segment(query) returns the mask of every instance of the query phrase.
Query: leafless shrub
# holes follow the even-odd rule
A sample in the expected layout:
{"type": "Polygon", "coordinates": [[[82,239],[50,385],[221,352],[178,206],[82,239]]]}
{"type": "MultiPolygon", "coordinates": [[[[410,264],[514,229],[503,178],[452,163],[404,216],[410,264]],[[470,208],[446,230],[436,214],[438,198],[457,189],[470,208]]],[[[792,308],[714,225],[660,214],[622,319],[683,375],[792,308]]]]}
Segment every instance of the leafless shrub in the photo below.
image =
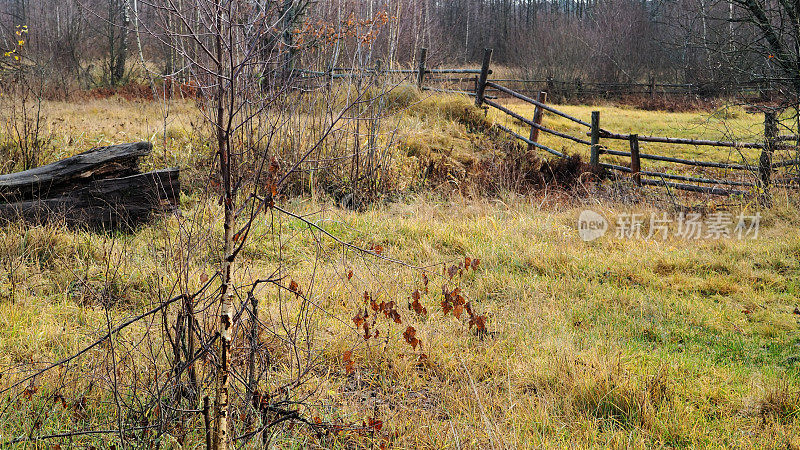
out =
{"type": "MultiPolygon", "coordinates": [[[[319,337],[329,318],[343,338],[354,340],[353,350],[370,348],[358,329],[367,332],[366,339],[379,337],[350,320],[353,310],[370,309],[371,331],[383,326],[382,341],[391,339],[390,327],[403,325],[402,341],[421,354],[421,342],[407,313],[398,309],[408,287],[422,272],[425,288],[437,273],[393,259],[381,244],[345,241],[283,202],[287,193],[303,188],[305,178],[323,170],[348,190],[354,208],[379,198],[387,179],[392,133],[383,126],[393,110],[389,93],[394,86],[381,72],[335,85],[315,87],[300,79],[294,65],[301,58],[308,67],[318,63],[314,51],[294,41],[298,18],[312,2],[268,2],[255,7],[251,2],[203,0],[188,3],[154,0],[133,4],[148,6],[155,20],[143,24],[132,10],[135,36],[148,35],[171,49],[185,66],[174,68],[191,81],[203,121],[194,131],[210,139],[215,155],[206,181],[182,211],[147,232],[154,234],[150,255],[157,265],[138,269],[149,282],[136,285],[124,276],[130,264],[128,241],[109,234],[92,254],[104,266],[101,277],[75,273],[75,290],[101,312],[101,324],[83,349],[61,360],[42,364],[22,363],[1,372],[7,383],[0,391],[4,404],[23,407],[2,414],[22,431],[5,443],[110,435],[123,446],[158,446],[171,436],[181,443],[204,439],[208,447],[218,449],[250,442],[268,445],[275,434],[296,425],[305,436],[321,439],[334,430],[348,430],[360,436],[374,436],[382,428],[376,416],[368,423],[336,423],[320,419],[309,400],[319,387],[313,382],[329,361],[332,343],[319,337]],[[350,288],[360,279],[376,295],[397,298],[380,304],[357,301],[344,317],[329,307],[326,293],[350,288]],[[399,268],[397,286],[370,285],[372,264],[399,268]],[[333,267],[321,263],[331,250],[325,239],[352,255],[333,267]],[[45,432],[66,422],[75,425],[67,431],[45,432]],[[271,258],[255,260],[249,256],[261,248],[271,258]],[[127,301],[129,292],[139,292],[139,304],[127,301]],[[376,323],[380,314],[391,321],[376,323]]],[[[479,268],[477,259],[451,265],[442,276],[448,280],[442,294],[464,330],[485,333],[487,320],[458,288],[461,273],[479,268]]],[[[367,67],[371,49],[364,35],[340,36],[341,44],[353,45],[352,62],[367,67]]],[[[408,308],[420,315],[424,309],[418,299],[408,308]]]]}
{"type": "Polygon", "coordinates": [[[5,156],[0,164],[0,172],[19,170],[25,170],[36,167],[40,164],[44,152],[49,146],[50,138],[44,127],[45,120],[42,110],[44,84],[43,69],[37,65],[35,61],[27,57],[27,45],[28,27],[18,26],[15,31],[16,41],[11,49],[7,50],[0,60],[0,124],[2,128],[2,138],[0,142],[0,155],[5,156]]]}

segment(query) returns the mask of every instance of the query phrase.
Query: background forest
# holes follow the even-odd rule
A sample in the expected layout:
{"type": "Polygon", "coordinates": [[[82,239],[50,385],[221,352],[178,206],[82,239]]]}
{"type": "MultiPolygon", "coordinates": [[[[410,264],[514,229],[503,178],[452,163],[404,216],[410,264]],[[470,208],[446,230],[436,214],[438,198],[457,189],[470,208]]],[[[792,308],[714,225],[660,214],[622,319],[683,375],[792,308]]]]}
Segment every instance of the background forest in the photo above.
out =
{"type": "MultiPolygon", "coordinates": [[[[341,32],[355,26],[370,27],[371,51],[360,58],[412,65],[421,47],[427,47],[430,65],[474,66],[480,63],[483,47],[494,48],[494,62],[515,70],[521,77],[625,83],[647,81],[686,83],[715,87],[776,77],[776,68],[768,53],[754,47],[761,38],[745,3],[711,0],[367,0],[253,0],[253,10],[274,11],[282,16],[272,36],[282,40],[301,59],[302,50],[314,47],[317,65],[339,66],[356,51],[357,44],[346,43],[341,32]]],[[[152,74],[187,79],[189,62],[177,56],[174,32],[180,33],[182,24],[164,14],[162,6],[143,0],[3,0],[0,18],[4,49],[16,48],[18,26],[28,26],[25,54],[48,81],[48,96],[67,95],[73,90],[119,85],[134,80],[142,81],[144,74],[130,59],[144,59],[152,74]]],[[[167,3],[176,10],[192,10],[190,0],[175,0],[167,3]]],[[[791,35],[791,8],[777,12],[787,16],[787,30],[791,35]]]]}

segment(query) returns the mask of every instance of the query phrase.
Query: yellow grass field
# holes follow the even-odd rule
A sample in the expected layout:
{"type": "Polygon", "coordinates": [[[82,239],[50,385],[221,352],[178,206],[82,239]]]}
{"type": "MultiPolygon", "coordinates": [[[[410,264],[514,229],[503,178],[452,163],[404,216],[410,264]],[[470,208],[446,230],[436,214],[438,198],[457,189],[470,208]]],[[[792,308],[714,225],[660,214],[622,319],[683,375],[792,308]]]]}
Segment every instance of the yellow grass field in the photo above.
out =
{"type": "MultiPolygon", "coordinates": [[[[419,192],[392,203],[378,203],[361,212],[340,209],[323,195],[282,200],[281,207],[312,219],[338,239],[366,247],[379,244],[385,256],[429,269],[430,285],[420,300],[429,314],[416,316],[409,307],[413,291],[423,288],[421,270],[349,251],[324,235],[312,233],[304,222],[285,216],[259,222],[241,256],[243,268],[234,275],[242,281],[268,276],[280,251],[294,280],[314,294],[313,336],[322,350],[320,367],[310,377],[303,414],[350,423],[380,417],[384,428],[372,437],[346,432],[320,438],[299,428],[281,428],[271,443],[277,448],[427,448],[800,448],[800,221],[796,195],[776,191],[771,209],[745,203],[727,207],[731,214],[761,215],[758,238],[685,239],[672,233],[665,239],[625,238],[611,233],[590,243],[582,240],[577,226],[580,213],[588,208],[610,219],[635,212],[645,218],[666,212],[648,203],[627,204],[548,191],[521,196],[510,192],[488,197],[419,192]],[[366,341],[350,320],[363,306],[363,291],[401,306],[405,323],[378,322],[383,338],[366,341]],[[476,311],[486,316],[488,333],[479,334],[462,319],[441,313],[442,286],[459,286],[476,311]],[[441,269],[466,258],[480,258],[480,264],[451,279],[441,269]],[[413,350],[401,336],[407,324],[413,324],[423,345],[413,350]],[[353,371],[348,371],[342,355],[352,351],[353,371]],[[272,238],[275,228],[289,238],[278,243],[272,238]]],[[[174,279],[173,238],[194,222],[218,218],[221,207],[199,203],[200,194],[186,191],[181,198],[182,219],[170,215],[130,234],[79,232],[56,224],[30,227],[15,223],[0,226],[0,388],[14,381],[18,365],[60,359],[91,342],[113,324],[147,309],[174,279]],[[100,293],[113,292],[109,318],[105,316],[100,293]]],[[[76,103],[47,103],[46,113],[57,151],[45,163],[100,145],[150,139],[155,149],[144,165],[148,168],[199,164],[210,157],[191,132],[196,116],[190,102],[173,102],[165,126],[162,105],[113,98],[76,103]]],[[[564,111],[587,120],[592,109],[601,109],[602,126],[613,131],[679,137],[757,139],[764,119],[735,108],[724,122],[706,113],[661,113],[618,107],[562,106],[564,111]]],[[[81,414],[55,407],[44,417],[31,405],[45,403],[56,374],[34,380],[38,390],[26,397],[0,397],[0,444],[31,431],[50,435],[64,430],[114,426],[110,403],[99,403],[81,414]]],[[[416,151],[464,150],[475,139],[448,120],[411,111],[398,118],[401,144],[416,151]]],[[[117,442],[113,434],[15,444],[15,448],[109,447],[117,442]]],[[[209,247],[190,258],[186,270],[195,290],[216,267],[215,250],[209,247]]],[[[652,145],[642,151],[714,160],[722,154],[652,145]]],[[[275,292],[264,289],[262,321],[273,324],[281,314],[275,292]]],[[[202,448],[203,437],[195,432],[180,445],[177,438],[164,439],[160,448],[202,448]]],[[[564,121],[545,115],[545,126],[578,132],[564,121]]],[[[543,138],[542,143],[571,152],[583,151],[543,138]]],[[[139,325],[125,332],[130,339],[148,332],[139,325]]],[[[292,377],[279,365],[271,376],[279,379],[292,377]]],[[[106,347],[99,347],[86,357],[101,360],[106,347]]],[[[514,104],[513,109],[530,118],[533,110],[514,104]]]]}

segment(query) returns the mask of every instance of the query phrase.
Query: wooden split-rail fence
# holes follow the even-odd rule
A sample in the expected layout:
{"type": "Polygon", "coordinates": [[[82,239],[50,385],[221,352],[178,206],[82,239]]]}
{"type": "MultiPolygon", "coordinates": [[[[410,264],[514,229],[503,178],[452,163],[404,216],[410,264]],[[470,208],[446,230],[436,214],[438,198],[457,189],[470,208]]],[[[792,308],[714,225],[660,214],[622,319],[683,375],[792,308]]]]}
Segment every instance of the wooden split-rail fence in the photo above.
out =
{"type": "MultiPolygon", "coordinates": [[[[436,69],[427,67],[427,50],[422,48],[415,68],[385,70],[379,65],[370,69],[334,68],[324,71],[301,70],[300,74],[305,80],[324,79],[327,86],[335,80],[350,80],[367,75],[385,75],[412,79],[417,88],[435,92],[464,94],[475,98],[475,106],[493,108],[531,128],[528,135],[524,136],[500,123],[496,127],[528,145],[529,149],[539,149],[560,158],[569,158],[567,153],[539,143],[540,133],[551,135],[570,143],[586,146],[590,155],[589,163],[595,173],[628,177],[638,186],[657,186],[674,189],[716,195],[746,195],[752,193],[766,194],[771,185],[796,185],[799,181],[797,173],[800,166],[800,136],[782,136],[778,134],[778,123],[775,111],[764,112],[764,138],[762,142],[743,142],[665,137],[615,133],[601,127],[599,110],[592,112],[591,117],[584,120],[559,110],[547,103],[549,91],[540,91],[533,97],[526,95],[530,91],[508,87],[521,80],[501,79],[491,80],[492,49],[485,49],[481,69],[436,69]],[[760,151],[758,163],[749,163],[743,156],[739,162],[698,160],[641,152],[641,143],[654,143],[760,151]],[[577,136],[542,125],[543,114],[554,114],[577,124],[586,130],[584,136],[577,136]],[[500,97],[516,99],[535,106],[532,118],[525,117],[500,103],[500,97]],[[642,167],[642,159],[677,166],[674,170],[666,171],[648,170],[642,167]],[[773,161],[777,149],[795,149],[796,157],[780,161],[773,161]],[[710,175],[686,174],[689,167],[715,172],[710,175]],[[775,177],[777,169],[791,168],[794,172],[791,176],[775,177]],[[626,141],[628,149],[623,150],[611,148],[614,142],[626,141]],[[738,172],[739,177],[728,177],[738,172]],[[604,154],[613,158],[604,160],[604,154]]],[[[652,93],[656,87],[651,80],[647,90],[652,93]]]]}
{"type": "MultiPolygon", "coordinates": [[[[602,128],[600,124],[600,111],[593,111],[588,122],[547,105],[547,93],[543,91],[534,99],[489,79],[492,51],[488,48],[484,54],[483,63],[476,90],[475,103],[477,107],[487,106],[498,110],[530,127],[530,134],[526,137],[505,126],[497,124],[498,128],[528,145],[530,149],[536,148],[561,158],[568,158],[565,153],[539,143],[539,133],[545,133],[575,143],[587,146],[590,154],[589,163],[596,172],[626,174],[639,186],[648,185],[715,195],[746,195],[753,192],[766,193],[772,183],[776,169],[799,165],[800,159],[791,159],[775,162],[773,158],[776,149],[798,148],[785,142],[798,140],[798,136],[782,136],[778,134],[778,124],[776,113],[771,111],[765,112],[763,142],[741,142],[677,138],[615,133],[602,128]],[[736,163],[725,161],[703,161],[640,152],[640,143],[657,143],[739,149],[755,149],[761,151],[758,164],[736,163]],[[751,175],[734,180],[730,179],[643,170],[641,160],[648,160],[709,169],[721,169],[734,172],[745,172],[751,175]],[[586,131],[586,136],[574,136],[542,125],[542,118],[545,113],[554,114],[582,126],[586,131]],[[485,95],[489,88],[535,107],[532,119],[525,117],[485,95]],[[629,165],[624,165],[601,161],[602,154],[629,159],[629,165]],[[614,150],[605,144],[610,141],[627,141],[630,150],[614,150]]],[[[783,178],[780,184],[798,181],[783,178]]]]}
{"type": "MultiPolygon", "coordinates": [[[[428,52],[426,48],[421,48],[416,68],[402,69],[385,69],[381,63],[377,63],[373,68],[350,68],[334,67],[323,71],[302,69],[297,71],[302,79],[309,81],[323,81],[313,86],[315,88],[329,87],[336,80],[350,81],[355,79],[378,75],[383,76],[395,77],[399,84],[410,81],[420,90],[442,93],[454,93],[475,97],[481,69],[445,68],[429,68],[427,58],[428,52]]],[[[486,95],[490,99],[496,98],[494,96],[486,95]]]]}
{"type": "MultiPolygon", "coordinates": [[[[565,80],[549,75],[545,78],[536,79],[524,78],[500,78],[492,80],[518,93],[535,96],[539,91],[546,91],[551,99],[561,100],[587,98],[611,98],[625,96],[643,96],[653,98],[657,96],[703,98],[708,97],[731,96],[765,99],[778,94],[780,82],[786,80],[775,78],[764,78],[741,81],[734,83],[706,83],[702,84],[657,82],[652,76],[645,82],[590,82],[579,79],[565,80]]],[[[349,79],[371,75],[393,76],[414,84],[422,90],[459,93],[475,97],[480,73],[480,69],[448,68],[428,68],[428,50],[421,47],[415,67],[385,70],[383,62],[378,61],[375,66],[367,68],[351,68],[335,67],[324,70],[298,70],[299,77],[308,81],[324,80],[315,87],[329,86],[334,80],[349,79]]],[[[485,91],[491,95],[503,95],[502,91],[490,87],[485,91]]]]}
{"type": "Polygon", "coordinates": [[[657,97],[684,98],[714,98],[730,96],[760,99],[767,99],[779,94],[780,80],[766,79],[757,79],[734,83],[707,83],[703,84],[683,83],[668,83],[658,82],[652,77],[646,82],[589,82],[579,79],[569,80],[557,79],[551,75],[543,79],[506,78],[492,80],[525,95],[535,95],[540,91],[547,91],[550,97],[562,100],[588,98],[615,98],[629,96],[653,98],[657,97]]]}

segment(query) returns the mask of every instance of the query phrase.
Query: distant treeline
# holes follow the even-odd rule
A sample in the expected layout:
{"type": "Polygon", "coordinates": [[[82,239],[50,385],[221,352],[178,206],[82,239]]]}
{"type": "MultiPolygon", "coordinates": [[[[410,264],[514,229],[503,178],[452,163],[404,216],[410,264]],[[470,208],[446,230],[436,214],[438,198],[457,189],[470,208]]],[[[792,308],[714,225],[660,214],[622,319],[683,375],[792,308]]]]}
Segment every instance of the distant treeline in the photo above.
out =
{"type": "MultiPolygon", "coordinates": [[[[371,66],[377,64],[413,66],[421,47],[428,48],[428,66],[472,66],[479,64],[483,47],[494,48],[494,63],[508,68],[513,78],[572,80],[608,83],[681,83],[704,86],[716,86],[780,77],[757,23],[752,22],[751,11],[736,0],[251,0],[231,0],[248,6],[237,10],[263,16],[275,33],[267,38],[283,40],[289,66],[309,68],[371,66]]],[[[6,0],[0,3],[3,51],[15,51],[29,60],[55,89],[88,88],[121,84],[143,73],[138,61],[144,60],[150,73],[180,79],[190,73],[191,61],[165,37],[151,30],[162,29],[163,7],[182,9],[191,14],[203,14],[192,0],[157,1],[137,0],[6,0]],[[27,26],[22,49],[19,29],[27,26]]],[[[180,33],[181,23],[167,24],[180,33]]],[[[768,14],[771,0],[763,0],[768,14]]]]}

